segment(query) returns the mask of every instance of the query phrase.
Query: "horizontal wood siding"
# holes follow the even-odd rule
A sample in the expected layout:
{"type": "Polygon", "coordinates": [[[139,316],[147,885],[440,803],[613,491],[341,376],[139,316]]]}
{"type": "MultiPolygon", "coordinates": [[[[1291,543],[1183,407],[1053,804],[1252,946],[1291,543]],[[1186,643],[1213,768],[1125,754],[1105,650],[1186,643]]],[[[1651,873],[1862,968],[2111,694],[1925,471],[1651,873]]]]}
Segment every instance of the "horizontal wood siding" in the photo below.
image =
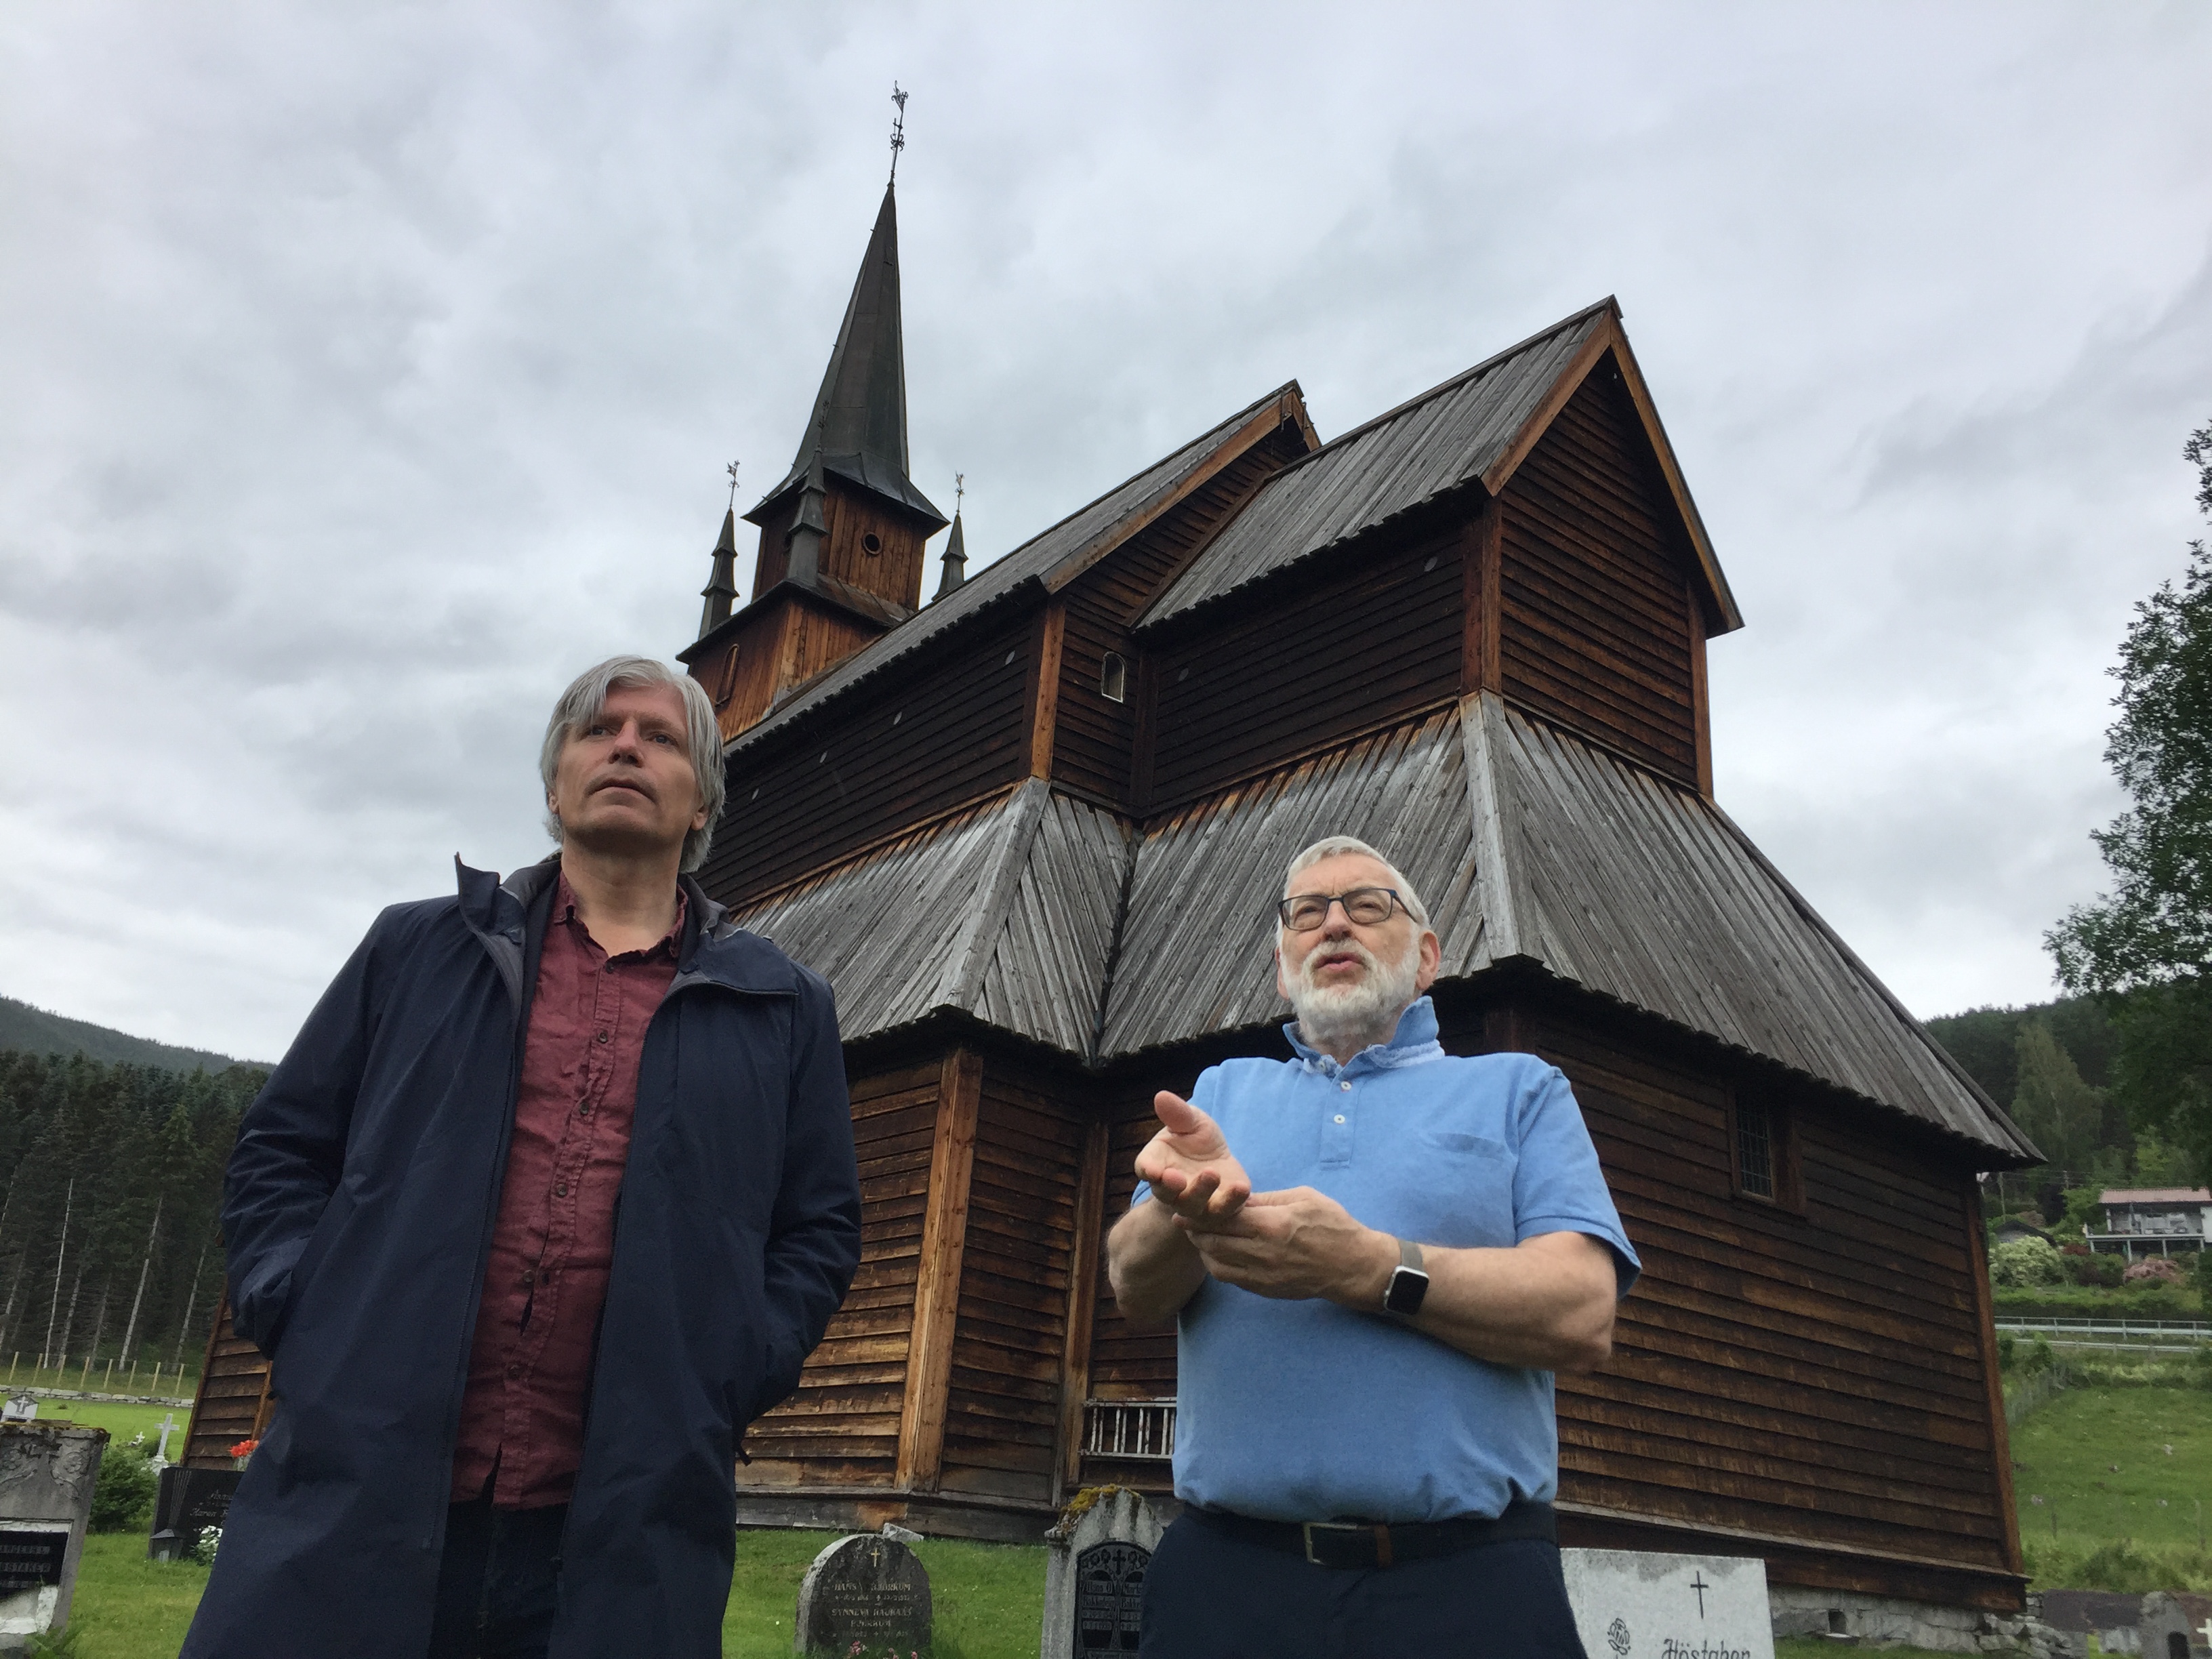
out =
{"type": "Polygon", "coordinates": [[[917,823],[1024,775],[1030,755],[1023,690],[1032,628],[1024,618],[985,634],[901,687],[854,699],[835,716],[769,744],[770,754],[740,753],[728,764],[726,803],[701,879],[709,894],[727,903],[747,902],[908,825],[917,823]]]}
{"type": "Polygon", "coordinates": [[[1459,531],[1407,547],[1349,556],[1337,574],[1296,592],[1258,599],[1235,619],[1161,651],[1152,663],[1147,694],[1156,699],[1148,810],[1157,813],[1328,742],[1388,723],[1399,715],[1455,695],[1462,676],[1463,555],[1459,531]]]}
{"type": "MultiPolygon", "coordinates": [[[[200,1469],[228,1469],[235,1466],[230,1448],[254,1437],[268,1385],[270,1364],[255,1346],[234,1333],[227,1296],[220,1305],[179,1462],[200,1469]]],[[[66,1407],[53,1414],[67,1416],[66,1407]]]]}
{"type": "Polygon", "coordinates": [[[1619,1313],[1613,1358],[1599,1373],[1558,1378],[1562,1499],[1690,1524],[1719,1527],[2003,1571],[2006,1545],[1962,1191],[1954,1175],[1811,1104],[1797,1103],[1805,1213],[1731,1197],[1723,1085],[1638,1059],[1593,1033],[1541,1021],[1527,1029],[1534,1048],[1570,1076],[1644,1275],[1619,1313]]]}
{"type": "Polygon", "coordinates": [[[928,1187],[941,1066],[933,1059],[922,1065],[853,1079],[850,1090],[863,1204],[862,1259],[851,1290],[805,1366],[795,1395],[754,1423],[745,1443],[753,1463],[738,1470],[740,1486],[836,1482],[888,1486],[892,1479],[905,1387],[919,1254],[928,1187]]]}
{"type": "Polygon", "coordinates": [[[1044,1501],[1051,1499],[1076,1199],[1085,1119],[1040,1079],[987,1060],[981,1091],[945,1428],[941,1489],[1044,1501]]]}
{"type": "Polygon", "coordinates": [[[1503,493],[1499,639],[1504,691],[1509,697],[1569,728],[1583,732],[1673,778],[1698,782],[1697,717],[1686,550],[1679,547],[1680,526],[1626,388],[1609,359],[1594,370],[1510,480],[1503,493]]]}
{"type": "Polygon", "coordinates": [[[1224,468],[1169,514],[1120,546],[1068,586],[1052,775],[1056,781],[1108,805],[1126,805],[1129,791],[1138,685],[1135,653],[1127,629],[1184,567],[1200,545],[1248,501],[1261,483],[1304,450],[1295,428],[1284,428],[1224,468]],[[1119,653],[1129,665],[1127,700],[1117,704],[1102,696],[1099,679],[1107,653],[1119,653]]]}

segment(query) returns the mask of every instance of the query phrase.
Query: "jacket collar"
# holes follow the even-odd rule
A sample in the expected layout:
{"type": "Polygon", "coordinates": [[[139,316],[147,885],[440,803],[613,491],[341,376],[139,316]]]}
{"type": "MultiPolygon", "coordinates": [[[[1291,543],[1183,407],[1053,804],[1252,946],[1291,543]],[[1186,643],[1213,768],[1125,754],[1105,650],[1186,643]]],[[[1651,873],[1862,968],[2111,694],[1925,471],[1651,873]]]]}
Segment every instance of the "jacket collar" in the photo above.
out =
{"type": "Polygon", "coordinates": [[[1439,1026],[1431,998],[1423,994],[1402,1012],[1389,1042],[1369,1046],[1340,1066],[1333,1057],[1308,1045],[1302,1038],[1298,1022],[1294,1019],[1282,1027],[1303,1068],[1326,1075],[1395,1069],[1445,1057],[1439,1039],[1439,1026]]]}
{"type": "MultiPolygon", "coordinates": [[[[686,899],[686,926],[679,952],[678,976],[670,991],[691,983],[710,983],[751,994],[795,995],[799,988],[799,969],[775,945],[732,923],[727,908],[709,898],[691,875],[679,877],[686,899]]],[[[459,904],[465,921],[507,972],[510,957],[517,973],[532,908],[559,875],[560,856],[557,851],[539,862],[522,867],[502,880],[494,872],[476,870],[456,860],[459,904]]]]}

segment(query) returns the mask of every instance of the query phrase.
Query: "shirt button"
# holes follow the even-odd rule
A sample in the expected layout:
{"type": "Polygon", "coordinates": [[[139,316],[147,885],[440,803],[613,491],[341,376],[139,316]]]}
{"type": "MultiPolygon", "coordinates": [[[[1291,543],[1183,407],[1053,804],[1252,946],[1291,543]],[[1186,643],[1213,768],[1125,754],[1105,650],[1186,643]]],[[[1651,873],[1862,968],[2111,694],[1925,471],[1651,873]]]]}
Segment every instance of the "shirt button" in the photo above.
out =
{"type": "Polygon", "coordinates": [[[1349,1081],[1342,1081],[1340,1085],[1341,1091],[1349,1091],[1352,1087],[1352,1084],[1349,1081]]]}
{"type": "Polygon", "coordinates": [[[611,959],[605,965],[605,971],[610,974],[616,972],[616,963],[611,959]]]}
{"type": "Polygon", "coordinates": [[[562,1182],[556,1185],[555,1192],[556,1196],[564,1196],[568,1194],[568,1188],[567,1182],[562,1182]]]}
{"type": "Polygon", "coordinates": [[[1345,1115],[1339,1114],[1334,1118],[1334,1121],[1338,1124],[1344,1124],[1346,1121],[1345,1115]]]}
{"type": "Polygon", "coordinates": [[[610,1034],[607,1030],[602,1030],[598,1032],[595,1039],[599,1043],[605,1044],[610,1041],[610,1034]]]}
{"type": "Polygon", "coordinates": [[[520,1363],[509,1364],[507,1370],[507,1375],[511,1379],[519,1378],[522,1371],[522,1368],[520,1363]]]}

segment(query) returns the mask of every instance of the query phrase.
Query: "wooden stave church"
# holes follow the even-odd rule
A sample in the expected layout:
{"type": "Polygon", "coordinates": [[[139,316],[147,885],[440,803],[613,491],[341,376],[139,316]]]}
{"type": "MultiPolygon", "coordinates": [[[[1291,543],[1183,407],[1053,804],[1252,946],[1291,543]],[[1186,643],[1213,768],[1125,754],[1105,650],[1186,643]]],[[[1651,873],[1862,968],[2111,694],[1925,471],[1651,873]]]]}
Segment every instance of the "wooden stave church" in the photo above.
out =
{"type": "MultiPolygon", "coordinates": [[[[1114,1480],[1165,1497],[1174,1339],[1126,1329],[1103,1280],[1103,1232],[1126,1206],[1153,1094],[1233,1054],[1286,1054],[1267,958],[1270,902],[1289,854],[1321,833],[1358,833],[1394,854],[1430,902],[1445,950],[1435,996],[1448,1049],[1535,1051],[1571,1076],[1645,1271],[1601,1372],[1559,1380],[1565,1541],[1763,1555],[1773,1584],[2006,1611],[2022,1605],[2023,1579],[1973,1176],[2039,1157],[1712,801],[1704,644],[1741,624],[1610,300],[1588,309],[1324,446],[1293,382],[1269,393],[966,580],[957,514],[939,594],[921,605],[924,545],[945,520],[908,477],[895,200],[888,191],[792,473],[746,517],[762,527],[753,602],[736,608],[734,515],[724,520],[698,639],[678,654],[715,699],[727,740],[729,801],[702,880],[747,923],[828,975],[838,994],[864,1180],[866,1249],[859,1279],[793,1399],[753,1425],[738,1486],[745,1524],[873,1525],[896,1517],[941,1534],[1034,1540],[1076,1486],[1114,1480]],[[1768,1128],[1771,1195],[1746,1188],[1744,1123],[1768,1128]],[[1314,675],[1322,652],[1352,651],[1372,673],[1314,675]]],[[[268,1415],[267,1367],[227,1326],[212,1332],[187,1460],[210,1468],[268,1415]]]]}
{"type": "Polygon", "coordinates": [[[1445,950],[1436,998],[1449,1049],[1536,1051],[1572,1079],[1645,1272],[1601,1372],[1559,1379],[1563,1523],[1571,1543],[1762,1554],[1775,1584],[2013,1611],[2024,1590],[1974,1176],[2039,1156],[1714,803],[1704,643],[1741,622],[1609,299],[1325,445],[1287,384],[965,580],[957,517],[944,586],[921,605],[922,544],[944,521],[908,479],[894,200],[888,192],[792,473],[746,517],[762,530],[754,600],[732,612],[735,520],[726,520],[700,639],[678,654],[715,697],[727,740],[729,802],[702,879],[744,922],[828,975],[838,994],[864,1172],[867,1244],[860,1279],[793,1399],[753,1426],[739,1495],[749,1523],[867,1525],[897,1517],[933,1532],[1033,1539],[1070,1491],[1108,1480],[1168,1492],[1160,1437],[1175,1344],[1121,1325],[1103,1279],[1102,1235],[1127,1203],[1152,1096],[1231,1054],[1283,1054],[1267,910],[1287,856],[1321,833],[1358,833],[1393,853],[1430,902],[1445,950]],[[1765,1126],[1771,1197],[1747,1188],[1742,1134],[1765,1126]]]}

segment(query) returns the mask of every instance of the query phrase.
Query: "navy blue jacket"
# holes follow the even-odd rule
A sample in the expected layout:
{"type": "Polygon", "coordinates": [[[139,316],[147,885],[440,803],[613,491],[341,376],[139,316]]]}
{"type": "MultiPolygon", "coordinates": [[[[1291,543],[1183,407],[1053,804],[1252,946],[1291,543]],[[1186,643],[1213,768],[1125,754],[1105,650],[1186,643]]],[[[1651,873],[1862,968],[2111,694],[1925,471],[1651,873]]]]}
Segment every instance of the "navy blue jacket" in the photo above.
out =
{"type": "MultiPolygon", "coordinates": [[[[404,1659],[427,1652],[461,1398],[518,1090],[522,1037],[556,867],[550,860],[507,879],[460,867],[459,897],[396,906],[383,914],[325,994],[244,1121],[227,1175],[224,1221],[234,1325],[273,1358],[275,1413],[235,1495],[215,1568],[180,1659],[404,1659]]],[[[827,984],[726,917],[687,878],[688,917],[676,976],[647,1029],[575,1491],[566,1528],[553,1659],[718,1656],[734,1547],[734,1468],[745,1425],[787,1395],[849,1285],[860,1256],[859,1189],[840,1039],[827,984]]]]}

